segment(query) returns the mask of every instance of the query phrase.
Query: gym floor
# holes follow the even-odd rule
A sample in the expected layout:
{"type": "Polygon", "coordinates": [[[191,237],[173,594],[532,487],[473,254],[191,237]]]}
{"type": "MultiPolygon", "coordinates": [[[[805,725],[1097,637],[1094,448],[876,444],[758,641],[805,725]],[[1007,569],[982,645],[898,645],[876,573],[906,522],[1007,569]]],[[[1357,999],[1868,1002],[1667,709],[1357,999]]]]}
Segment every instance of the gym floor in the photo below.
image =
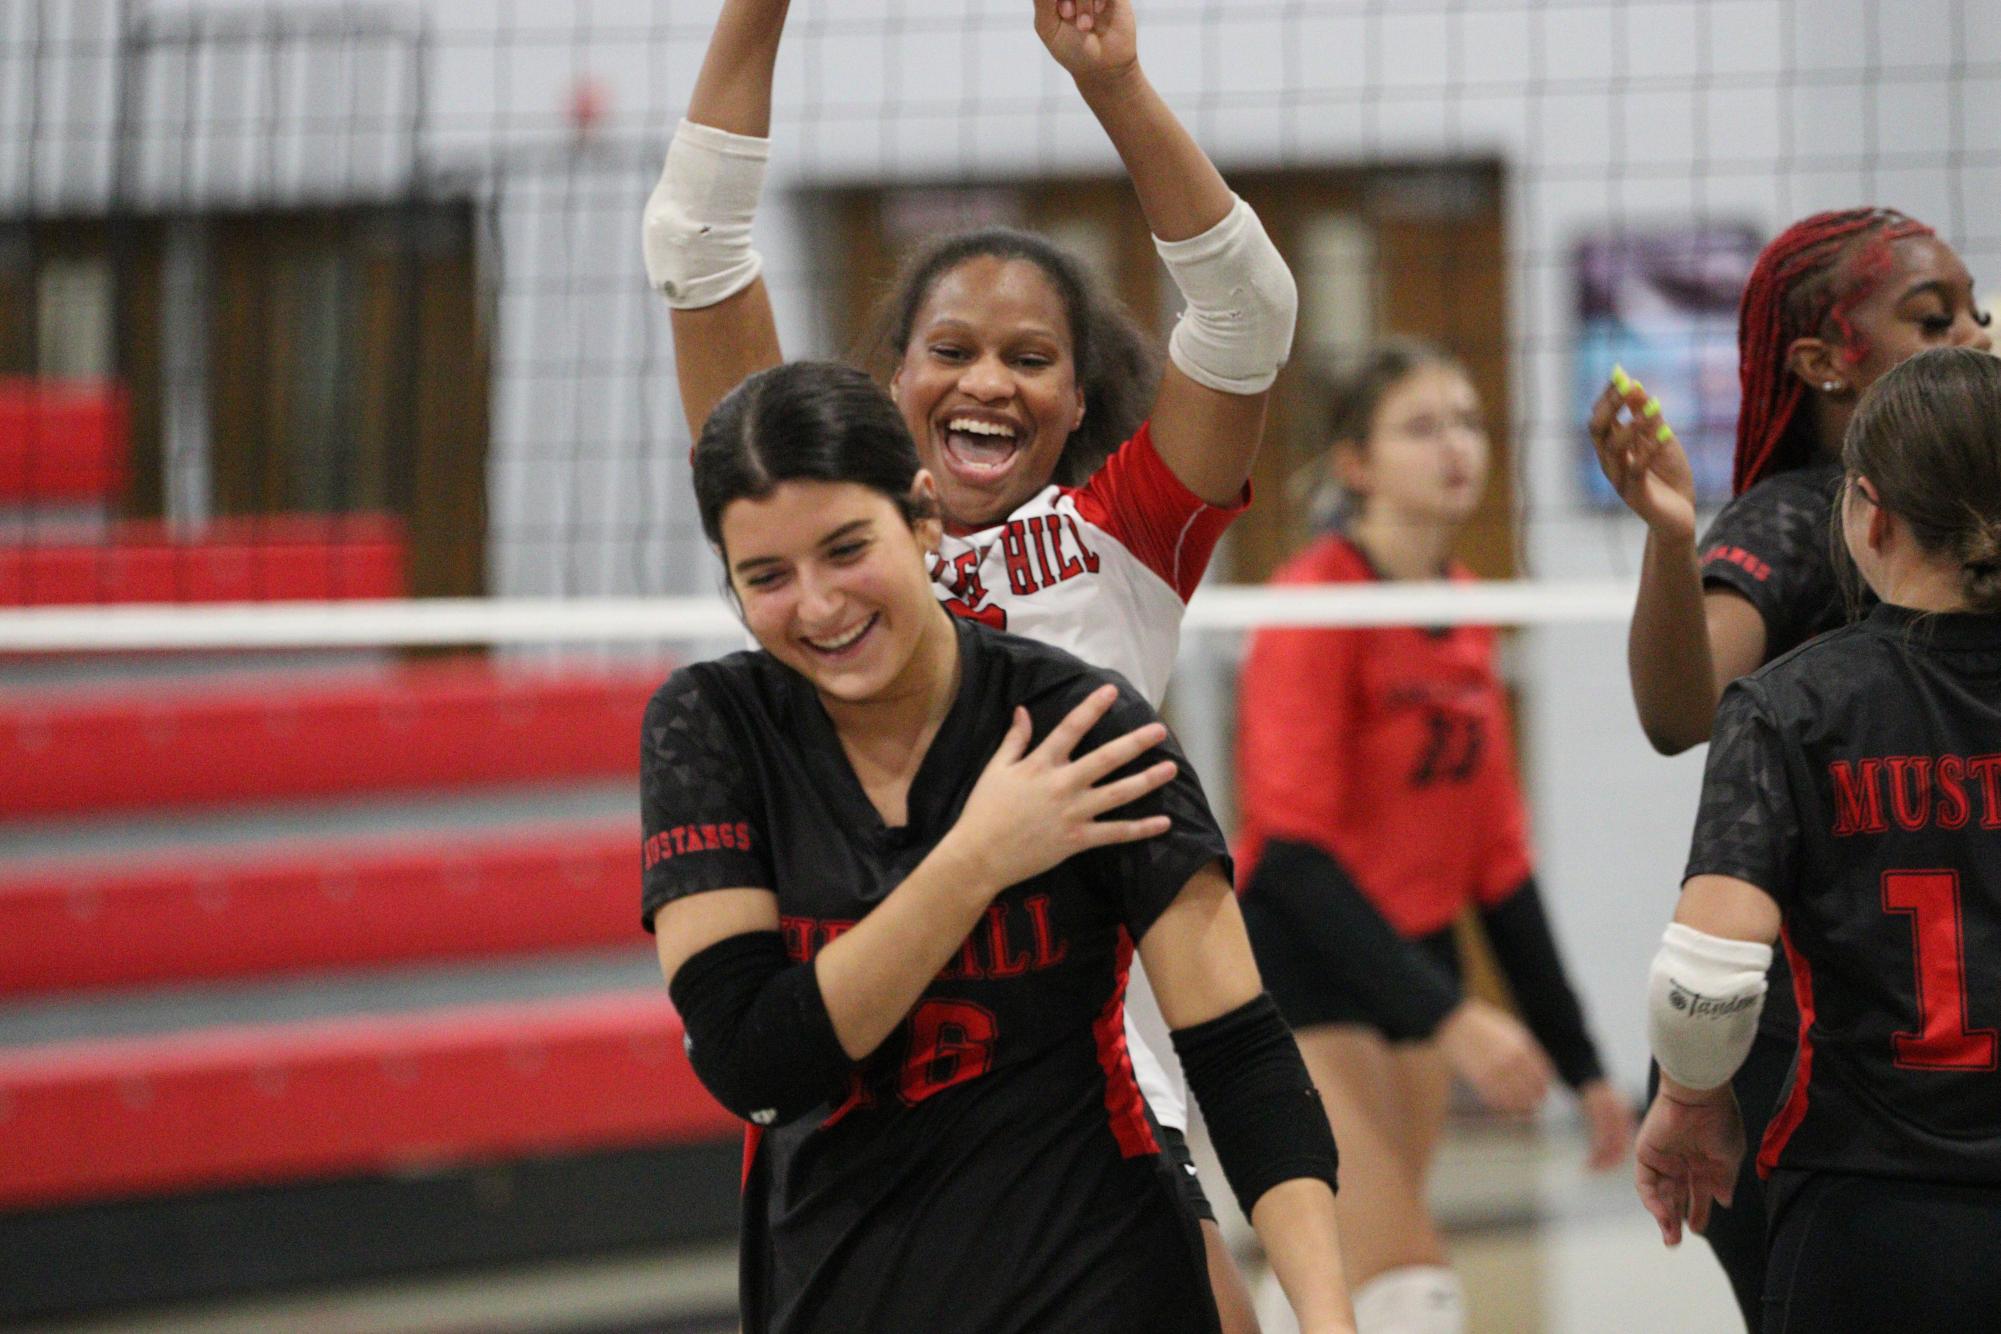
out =
{"type": "MultiPolygon", "coordinates": [[[[1698,1240],[1668,1252],[1632,1194],[1629,1166],[1597,1178],[1582,1169],[1582,1143],[1561,1124],[1540,1128],[1457,1123],[1450,1134],[1434,1180],[1434,1203],[1451,1234],[1454,1259],[1466,1282],[1473,1334],[1596,1334],[1613,1328],[1629,1334],[1733,1331],[1739,1324],[1722,1275],[1698,1240]]],[[[733,1334],[735,1251],[727,1246],[662,1254],[632,1254],[174,1308],[133,1311],[84,1323],[34,1327],[83,1334],[149,1334],[171,1330],[243,1334],[280,1328],[330,1334],[451,1334],[461,1331],[574,1331],[578,1334],[733,1334]]]]}

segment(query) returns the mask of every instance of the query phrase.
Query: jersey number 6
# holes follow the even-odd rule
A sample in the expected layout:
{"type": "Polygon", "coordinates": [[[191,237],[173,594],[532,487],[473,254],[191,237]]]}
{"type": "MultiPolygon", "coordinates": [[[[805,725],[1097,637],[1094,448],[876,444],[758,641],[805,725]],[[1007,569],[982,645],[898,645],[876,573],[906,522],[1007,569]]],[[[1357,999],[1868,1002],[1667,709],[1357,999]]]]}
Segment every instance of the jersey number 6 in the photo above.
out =
{"type": "Polygon", "coordinates": [[[1899,1068],[1964,1071],[1995,1071],[1998,1035],[1994,1029],[1968,1029],[1967,992],[1958,872],[1950,870],[1886,872],[1881,879],[1884,911],[1910,916],[1914,940],[1915,988],[1920,1031],[1893,1033],[1894,1062],[1899,1068]]]}
{"type": "Polygon", "coordinates": [[[978,1077],[990,1069],[998,1026],[994,1013],[977,1004],[958,1000],[928,999],[912,1013],[909,1051],[899,1076],[898,1091],[905,1103],[915,1104],[955,1084],[978,1077]]]}

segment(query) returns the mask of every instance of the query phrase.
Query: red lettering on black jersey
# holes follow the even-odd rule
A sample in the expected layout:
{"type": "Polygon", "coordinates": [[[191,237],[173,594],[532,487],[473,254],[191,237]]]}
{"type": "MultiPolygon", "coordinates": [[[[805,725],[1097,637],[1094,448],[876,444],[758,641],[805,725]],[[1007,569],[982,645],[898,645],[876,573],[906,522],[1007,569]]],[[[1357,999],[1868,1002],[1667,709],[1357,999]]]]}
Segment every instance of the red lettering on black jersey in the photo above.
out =
{"type": "Polygon", "coordinates": [[[1835,787],[1836,819],[1831,834],[1837,838],[1863,833],[1880,833],[1886,830],[1879,780],[1882,767],[1880,760],[1869,758],[1860,761],[1859,768],[1844,760],[1831,761],[1828,771],[1835,787]]]}
{"type": "Polygon", "coordinates": [[[909,1020],[910,1035],[908,1053],[899,1075],[898,1092],[904,1102],[914,1105],[954,1085],[984,1075],[991,1067],[994,1049],[998,1039],[998,1020],[991,1010],[965,1000],[934,998],[919,1003],[909,1020]]]}
{"type": "Polygon", "coordinates": [[[721,850],[751,851],[753,841],[749,822],[737,822],[723,825],[711,824],[673,826],[655,833],[643,841],[643,866],[650,869],[668,858],[695,852],[721,850]]]}
{"type": "Polygon", "coordinates": [[[1068,955],[1068,942],[1056,939],[1050,920],[1050,895],[1040,894],[1029,896],[1025,902],[1030,916],[1035,942],[1034,967],[1038,969],[1053,967],[1068,955]]]}
{"type": "Polygon", "coordinates": [[[1899,830],[1915,831],[1929,827],[1951,830],[1963,829],[1972,819],[1976,791],[1982,805],[1979,828],[2001,830],[2001,753],[1969,757],[1950,753],[1933,756],[1898,755],[1831,761],[1827,769],[1834,788],[1835,818],[1831,833],[1837,837],[1886,832],[1892,819],[1899,830]],[[1979,783],[1976,789],[1967,782],[1970,777],[1979,783]],[[1887,807],[1884,797],[1885,785],[1889,792],[1887,807]]]}
{"type": "Polygon", "coordinates": [[[1964,930],[1959,875],[1954,870],[1888,871],[1881,878],[1884,911],[1910,916],[1914,942],[1915,994],[1919,1031],[1893,1033],[1894,1062],[1899,1068],[1991,1072],[1997,1068],[1997,1030],[1969,1028],[1964,930]]]}
{"type": "Polygon", "coordinates": [[[1931,776],[1934,760],[1928,756],[1892,756],[1887,759],[1892,812],[1899,828],[1908,831],[1920,830],[1929,824],[1931,815],[1931,776]]]}
{"type": "Polygon", "coordinates": [[[1759,582],[1768,581],[1772,568],[1767,562],[1738,546],[1721,544],[1712,548],[1704,554],[1700,563],[1706,566],[1710,561],[1720,560],[1743,569],[1759,582]]]}
{"type": "Polygon", "coordinates": [[[819,941],[815,953],[825,948],[858,924],[855,920],[821,920],[818,924],[819,941]]]}
{"type": "Polygon", "coordinates": [[[1019,976],[1029,971],[1031,956],[1026,951],[1010,956],[1007,925],[1009,916],[1006,905],[994,904],[988,910],[986,916],[989,956],[989,975],[994,978],[1006,978],[1019,976]]]}
{"type": "Polygon", "coordinates": [[[970,980],[982,978],[985,974],[976,948],[974,936],[969,935],[961,944],[954,958],[938,975],[939,980],[970,980]]]}
{"type": "Polygon", "coordinates": [[[1003,527],[1000,539],[1003,554],[1008,573],[1011,592],[1018,596],[1030,595],[1039,590],[1031,569],[1022,521],[1014,520],[1003,527]]]}
{"type": "Polygon", "coordinates": [[[1937,784],[1940,810],[1936,820],[1940,828],[1954,830],[1962,828],[1970,817],[1970,806],[1963,782],[1966,770],[1966,762],[1961,756],[1948,754],[1939,758],[1937,769],[1937,784]]]}
{"type": "Polygon", "coordinates": [[[1980,828],[1986,829],[2001,829],[2001,754],[1989,754],[1966,759],[1967,771],[1980,779],[1984,805],[1980,828]]]}
{"type": "Polygon", "coordinates": [[[780,915],[780,930],[787,956],[795,963],[808,962],[812,956],[812,937],[814,925],[812,919],[796,916],[780,915]]]}

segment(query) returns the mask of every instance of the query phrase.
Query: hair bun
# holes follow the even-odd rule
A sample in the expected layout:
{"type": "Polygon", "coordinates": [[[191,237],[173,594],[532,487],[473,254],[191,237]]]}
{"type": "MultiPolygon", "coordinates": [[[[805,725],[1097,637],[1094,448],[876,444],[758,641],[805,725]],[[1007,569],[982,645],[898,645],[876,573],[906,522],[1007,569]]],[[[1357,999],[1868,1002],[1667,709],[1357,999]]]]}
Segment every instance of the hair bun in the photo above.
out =
{"type": "Polygon", "coordinates": [[[2001,612],[2001,518],[1983,516],[1967,526],[1962,544],[1962,591],[1970,608],[1978,612],[2001,612]]]}

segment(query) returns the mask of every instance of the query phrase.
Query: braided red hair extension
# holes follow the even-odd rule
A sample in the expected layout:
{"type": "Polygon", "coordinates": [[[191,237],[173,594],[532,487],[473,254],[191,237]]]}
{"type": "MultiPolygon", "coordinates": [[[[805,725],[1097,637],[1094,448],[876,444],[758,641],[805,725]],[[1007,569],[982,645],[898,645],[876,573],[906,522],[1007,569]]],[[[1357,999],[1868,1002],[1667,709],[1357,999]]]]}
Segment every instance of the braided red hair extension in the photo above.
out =
{"type": "Polygon", "coordinates": [[[1863,208],[1819,213],[1798,221],[1774,238],[1759,255],[1743,292],[1739,323],[1741,397],[1733,471],[1733,493],[1740,493],[1770,473],[1807,462],[1814,446],[1796,428],[1806,387],[1787,367],[1787,351],[1796,339],[1832,329],[1840,342],[1844,359],[1852,365],[1867,355],[1867,340],[1849,323],[1849,314],[1891,270],[1894,242],[1911,236],[1932,234],[1932,229],[1893,209],[1863,208]]]}

